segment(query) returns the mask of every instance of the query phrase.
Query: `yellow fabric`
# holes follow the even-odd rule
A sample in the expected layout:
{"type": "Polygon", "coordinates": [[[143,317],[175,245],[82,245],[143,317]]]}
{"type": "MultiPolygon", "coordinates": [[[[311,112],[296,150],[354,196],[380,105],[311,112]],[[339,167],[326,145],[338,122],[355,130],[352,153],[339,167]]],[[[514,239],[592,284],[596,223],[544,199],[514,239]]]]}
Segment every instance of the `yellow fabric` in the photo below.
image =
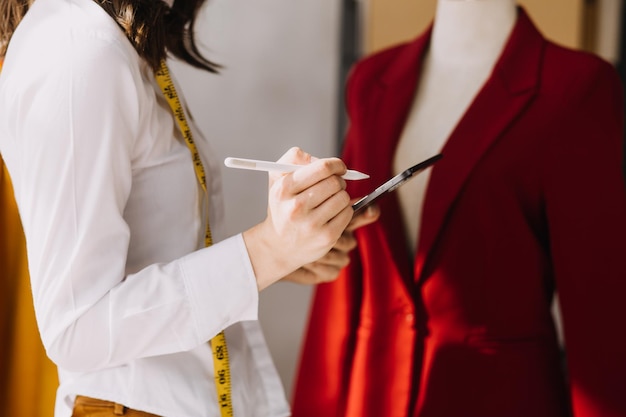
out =
{"type": "Polygon", "coordinates": [[[58,381],[56,367],[47,357],[39,336],[36,324],[28,271],[25,241],[9,176],[3,161],[0,156],[0,416],[52,417],[54,408],[54,402],[58,381]]]}

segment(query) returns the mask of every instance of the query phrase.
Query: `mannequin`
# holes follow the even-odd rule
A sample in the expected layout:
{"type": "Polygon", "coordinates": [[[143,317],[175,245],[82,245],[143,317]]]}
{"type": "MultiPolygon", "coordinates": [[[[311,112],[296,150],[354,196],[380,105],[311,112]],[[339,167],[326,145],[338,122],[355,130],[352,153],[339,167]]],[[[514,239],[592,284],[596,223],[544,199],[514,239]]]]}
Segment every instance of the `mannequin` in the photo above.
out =
{"type": "MultiPolygon", "coordinates": [[[[417,93],[414,100],[397,149],[394,161],[394,174],[400,173],[408,167],[439,152],[452,131],[490,74],[516,21],[517,12],[515,0],[438,0],[430,46],[424,60],[417,93]]],[[[424,195],[430,172],[430,168],[398,190],[410,252],[415,252],[424,195]]]]}
{"type": "Polygon", "coordinates": [[[610,64],[591,54],[562,47],[545,38],[525,11],[510,0],[439,0],[434,25],[415,39],[365,57],[354,66],[346,87],[346,105],[350,121],[342,156],[348,166],[370,174],[371,180],[347,185],[349,194],[356,198],[408,166],[441,151],[445,158],[380,202],[380,220],[355,232],[359,246],[335,282],[316,287],[293,398],[293,417],[626,417],[626,336],[622,322],[626,312],[623,296],[626,291],[626,189],[622,175],[623,102],[620,78],[610,64]],[[558,291],[566,353],[564,361],[551,306],[558,291]]]}

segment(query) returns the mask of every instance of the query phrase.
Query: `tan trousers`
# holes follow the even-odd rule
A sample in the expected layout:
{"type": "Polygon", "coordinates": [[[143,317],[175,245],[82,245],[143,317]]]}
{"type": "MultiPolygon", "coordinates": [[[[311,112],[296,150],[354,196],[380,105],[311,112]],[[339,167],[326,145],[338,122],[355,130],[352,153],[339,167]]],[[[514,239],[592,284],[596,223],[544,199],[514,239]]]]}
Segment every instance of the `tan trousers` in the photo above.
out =
{"type": "Polygon", "coordinates": [[[130,409],[120,404],[88,397],[81,396],[77,396],[74,405],[72,417],[114,417],[118,416],[135,417],[159,417],[159,416],[149,413],[130,409]]]}

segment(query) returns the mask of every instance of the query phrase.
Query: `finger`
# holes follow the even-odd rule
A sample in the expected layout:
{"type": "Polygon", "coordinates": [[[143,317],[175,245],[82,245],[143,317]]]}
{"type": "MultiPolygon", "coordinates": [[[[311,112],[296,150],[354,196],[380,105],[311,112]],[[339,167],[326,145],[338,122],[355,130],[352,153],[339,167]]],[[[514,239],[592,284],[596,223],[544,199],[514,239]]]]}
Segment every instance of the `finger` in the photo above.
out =
{"type": "Polygon", "coordinates": [[[307,285],[314,285],[333,281],[337,278],[342,268],[340,268],[330,265],[328,265],[313,263],[300,268],[287,276],[282,280],[307,285]]]}
{"type": "Polygon", "coordinates": [[[281,156],[277,162],[291,164],[303,165],[307,165],[311,162],[312,156],[298,147],[292,147],[286,152],[281,156]]]}
{"type": "Polygon", "coordinates": [[[304,266],[306,267],[310,265],[323,265],[335,267],[342,268],[348,265],[350,261],[349,251],[338,250],[334,248],[324,256],[317,261],[304,266]]]}
{"type": "Polygon", "coordinates": [[[380,216],[380,208],[375,204],[369,206],[364,210],[353,216],[351,221],[346,230],[353,231],[359,228],[372,223],[378,220],[380,216]]]}
{"type": "Polygon", "coordinates": [[[286,186],[291,193],[298,194],[329,177],[334,176],[342,176],[346,171],[346,166],[339,158],[324,158],[316,160],[286,176],[286,186]]]}
{"type": "MultiPolygon", "coordinates": [[[[350,210],[350,214],[354,213],[349,204],[349,196],[345,190],[339,190],[324,200],[321,204],[317,205],[317,201],[321,200],[325,196],[321,196],[321,193],[313,197],[305,194],[299,195],[294,198],[292,202],[292,221],[299,219],[307,219],[310,224],[314,226],[321,226],[326,225],[335,217],[346,209],[350,210]]],[[[339,237],[351,219],[351,215],[342,229],[337,231],[336,236],[339,237]]],[[[288,196],[282,195],[281,199],[288,199],[288,196]]],[[[285,194],[284,190],[278,192],[285,194]]]]}
{"type": "MultiPolygon", "coordinates": [[[[339,231],[337,236],[341,236],[343,232],[344,232],[352,217],[353,212],[350,206],[348,206],[334,217],[329,220],[325,226],[325,227],[329,229],[331,234],[339,231]]],[[[338,237],[337,240],[340,238],[338,237]]]]}
{"type": "Polygon", "coordinates": [[[357,241],[354,235],[351,231],[346,230],[341,236],[333,248],[335,250],[346,252],[353,250],[357,245],[357,241]]]}
{"type": "Polygon", "coordinates": [[[332,162],[327,162],[313,163],[303,167],[292,173],[274,174],[270,174],[270,187],[275,188],[276,198],[283,200],[287,200],[297,196],[300,200],[297,204],[312,208],[318,206],[327,198],[338,191],[346,188],[346,181],[338,175],[334,175],[333,172],[345,172],[343,163],[338,160],[340,163],[332,162]]]}
{"type": "MultiPolygon", "coordinates": [[[[311,161],[312,156],[298,147],[292,147],[279,158],[276,162],[288,164],[304,165],[308,165],[311,161]]],[[[270,187],[276,181],[281,178],[287,175],[288,173],[281,172],[275,171],[269,171],[268,175],[270,187]]]]}
{"type": "Polygon", "coordinates": [[[346,188],[346,183],[344,179],[334,175],[319,182],[308,188],[296,196],[296,198],[301,200],[301,204],[308,209],[312,209],[317,207],[333,196],[346,188]]]}
{"type": "Polygon", "coordinates": [[[329,198],[310,212],[311,214],[318,224],[324,224],[332,229],[336,229],[336,236],[339,238],[352,219],[353,211],[349,203],[349,196],[346,191],[340,191],[329,198]]]}

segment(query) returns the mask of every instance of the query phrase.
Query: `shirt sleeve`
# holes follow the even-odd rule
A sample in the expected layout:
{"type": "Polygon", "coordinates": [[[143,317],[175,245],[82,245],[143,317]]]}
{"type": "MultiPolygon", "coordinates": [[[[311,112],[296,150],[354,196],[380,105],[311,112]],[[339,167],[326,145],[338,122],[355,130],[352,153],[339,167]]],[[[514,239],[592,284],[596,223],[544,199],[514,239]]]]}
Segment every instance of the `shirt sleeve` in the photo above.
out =
{"type": "Polygon", "coordinates": [[[27,239],[32,287],[40,332],[49,356],[62,368],[72,371],[86,371],[119,365],[137,358],[191,350],[235,322],[257,319],[258,292],[254,275],[241,234],[173,261],[150,265],[130,275],[124,273],[130,235],[123,211],[133,186],[133,144],[139,133],[143,95],[147,94],[136,56],[129,52],[123,38],[107,39],[94,34],[76,34],[50,50],[41,50],[21,58],[36,57],[20,66],[29,70],[15,79],[23,80],[7,89],[7,101],[11,101],[10,116],[16,120],[10,130],[16,141],[12,161],[16,194],[27,239]],[[55,62],[48,67],[41,62],[55,62]]]}

